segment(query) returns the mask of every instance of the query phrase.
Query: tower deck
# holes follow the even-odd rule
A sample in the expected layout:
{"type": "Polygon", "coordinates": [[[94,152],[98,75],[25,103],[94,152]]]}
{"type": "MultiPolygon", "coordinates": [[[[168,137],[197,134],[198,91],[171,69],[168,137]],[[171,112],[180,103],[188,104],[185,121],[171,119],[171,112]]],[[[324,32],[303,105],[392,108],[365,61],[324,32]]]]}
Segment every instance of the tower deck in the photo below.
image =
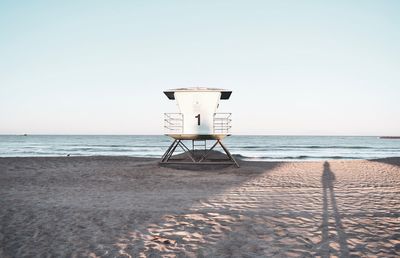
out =
{"type": "Polygon", "coordinates": [[[221,140],[226,137],[232,135],[230,134],[206,134],[202,135],[196,134],[164,134],[176,140],[221,140]]]}

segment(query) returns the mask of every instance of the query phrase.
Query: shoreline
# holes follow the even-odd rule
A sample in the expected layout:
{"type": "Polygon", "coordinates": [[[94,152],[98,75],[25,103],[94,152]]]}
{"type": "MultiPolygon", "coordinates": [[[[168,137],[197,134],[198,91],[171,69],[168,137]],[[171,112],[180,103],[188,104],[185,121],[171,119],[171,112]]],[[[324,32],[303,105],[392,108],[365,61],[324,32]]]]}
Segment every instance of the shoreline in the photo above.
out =
{"type": "Polygon", "coordinates": [[[217,169],[190,170],[159,167],[158,159],[120,156],[72,156],[68,157],[18,157],[0,158],[0,206],[0,249],[0,257],[41,256],[62,256],[109,257],[128,254],[133,257],[154,256],[223,257],[235,255],[257,257],[262,256],[348,256],[352,255],[396,257],[400,255],[400,157],[375,160],[336,160],[304,162],[274,162],[240,161],[241,168],[228,167],[217,169]]]}
{"type": "MultiPolygon", "coordinates": [[[[310,159],[295,159],[297,158],[289,159],[272,159],[256,157],[246,157],[239,154],[233,154],[234,157],[241,162],[264,162],[268,163],[270,162],[274,163],[279,162],[285,163],[296,162],[294,163],[303,162],[308,162],[341,161],[374,161],[395,160],[400,159],[400,155],[398,156],[394,156],[374,158],[332,158],[310,159]]],[[[61,158],[71,158],[69,159],[76,158],[117,158],[115,159],[124,158],[137,159],[142,160],[140,159],[146,160],[157,161],[161,160],[161,156],[159,157],[132,156],[126,155],[66,155],[61,156],[0,156],[0,159],[21,159],[28,158],[26,159],[37,158],[43,159],[50,158],[48,159],[61,158]]]]}

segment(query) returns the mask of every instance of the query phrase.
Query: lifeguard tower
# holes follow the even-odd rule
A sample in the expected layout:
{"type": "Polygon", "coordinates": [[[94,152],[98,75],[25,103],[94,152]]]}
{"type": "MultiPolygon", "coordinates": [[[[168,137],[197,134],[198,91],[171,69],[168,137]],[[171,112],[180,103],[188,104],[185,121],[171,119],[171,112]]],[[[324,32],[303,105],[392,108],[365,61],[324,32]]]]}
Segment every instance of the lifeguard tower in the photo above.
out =
{"type": "Polygon", "coordinates": [[[233,164],[238,167],[240,166],[222,142],[222,139],[230,135],[231,123],[231,113],[216,113],[220,100],[226,100],[230,98],[232,91],[221,89],[211,88],[196,87],[192,88],[181,88],[164,91],[164,94],[171,100],[175,100],[179,109],[179,113],[164,113],[164,123],[165,135],[175,139],[162,157],[160,163],[171,163],[208,164],[233,164]],[[226,155],[221,159],[212,159],[209,157],[213,150],[219,144],[226,155]],[[178,146],[182,149],[186,157],[177,159],[172,156],[178,146]],[[207,149],[207,141],[214,141],[213,145],[207,149]],[[191,150],[183,141],[192,143],[191,150]]]}

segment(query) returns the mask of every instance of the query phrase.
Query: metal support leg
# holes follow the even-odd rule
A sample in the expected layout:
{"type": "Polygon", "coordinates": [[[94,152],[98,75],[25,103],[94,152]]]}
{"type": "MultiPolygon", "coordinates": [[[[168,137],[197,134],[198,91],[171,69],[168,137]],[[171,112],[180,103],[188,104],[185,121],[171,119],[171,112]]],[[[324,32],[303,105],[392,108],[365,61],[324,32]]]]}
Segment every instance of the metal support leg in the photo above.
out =
{"type": "Polygon", "coordinates": [[[169,154],[170,150],[172,149],[175,144],[177,140],[174,140],[173,142],[168,148],[164,154],[161,159],[161,162],[164,161],[165,157],[169,154]]]}
{"type": "Polygon", "coordinates": [[[226,147],[224,146],[220,140],[217,140],[217,141],[223,149],[228,157],[234,162],[237,168],[239,168],[240,167],[236,160],[233,157],[226,147]]]}
{"type": "Polygon", "coordinates": [[[160,163],[177,163],[196,164],[227,164],[231,163],[223,162],[206,162],[204,161],[206,158],[218,144],[221,146],[230,161],[234,163],[235,166],[239,168],[240,166],[228,150],[222,143],[220,140],[217,140],[210,149],[206,151],[204,155],[201,157],[199,161],[196,161],[196,158],[192,152],[182,141],[183,140],[174,140],[174,141],[169,147],[162,157],[160,163]],[[192,162],[191,163],[189,162],[173,160],[169,161],[178,146],[180,146],[184,152],[187,157],[189,157],[192,162]]]}
{"type": "Polygon", "coordinates": [[[165,157],[161,160],[162,163],[167,162],[168,162],[168,161],[172,155],[176,148],[179,144],[180,140],[175,140],[171,146],[171,147],[170,151],[166,153],[165,157]]]}

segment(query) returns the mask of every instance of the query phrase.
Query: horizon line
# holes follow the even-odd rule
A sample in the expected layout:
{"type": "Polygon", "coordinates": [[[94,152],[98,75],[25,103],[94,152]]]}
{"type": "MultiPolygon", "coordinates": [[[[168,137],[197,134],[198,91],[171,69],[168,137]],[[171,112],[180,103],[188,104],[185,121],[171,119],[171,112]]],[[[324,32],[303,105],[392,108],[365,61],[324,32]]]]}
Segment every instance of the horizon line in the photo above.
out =
{"type": "MultiPolygon", "coordinates": [[[[365,135],[359,134],[361,135],[343,134],[232,134],[229,136],[281,136],[288,137],[286,136],[293,137],[305,136],[313,137],[317,136],[324,137],[400,137],[400,135],[365,135]]],[[[25,134],[11,134],[5,133],[7,134],[0,133],[0,136],[167,136],[168,138],[168,135],[162,134],[66,134],[62,133],[58,134],[47,134],[43,133],[25,134]]]]}

